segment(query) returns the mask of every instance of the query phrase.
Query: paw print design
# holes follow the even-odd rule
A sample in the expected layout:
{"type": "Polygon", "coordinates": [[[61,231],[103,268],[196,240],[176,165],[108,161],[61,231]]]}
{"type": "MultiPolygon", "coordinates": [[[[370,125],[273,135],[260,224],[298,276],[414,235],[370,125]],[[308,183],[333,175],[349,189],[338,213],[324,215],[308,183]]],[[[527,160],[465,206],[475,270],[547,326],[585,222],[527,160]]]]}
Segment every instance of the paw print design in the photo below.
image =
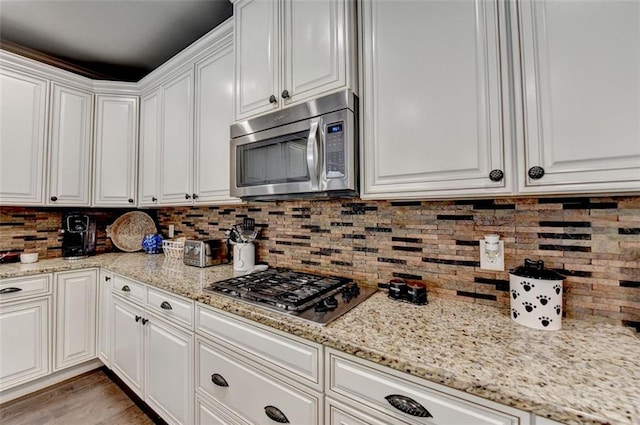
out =
{"type": "Polygon", "coordinates": [[[543,304],[543,306],[547,304],[550,298],[546,296],[542,295],[540,295],[536,297],[539,301],[542,306],[543,304]]]}
{"type": "Polygon", "coordinates": [[[522,304],[527,312],[532,312],[533,310],[533,309],[537,308],[537,307],[529,302],[523,302],[522,304]]]}
{"type": "Polygon", "coordinates": [[[512,310],[512,314],[514,319],[518,318],[519,314],[519,312],[517,310],[513,309],[512,310]]]}
{"type": "Polygon", "coordinates": [[[556,294],[560,294],[561,290],[562,290],[562,286],[557,284],[553,286],[553,288],[556,293],[556,294]]]}
{"type": "Polygon", "coordinates": [[[526,281],[522,281],[521,284],[523,288],[526,292],[529,292],[533,287],[534,289],[535,285],[531,283],[526,281]]]}
{"type": "Polygon", "coordinates": [[[520,295],[519,292],[514,289],[512,291],[511,289],[511,294],[513,299],[515,300],[520,295]]]}
{"type": "Polygon", "coordinates": [[[554,308],[555,312],[556,310],[557,315],[561,315],[562,311],[562,307],[560,305],[556,305],[554,308]]]}
{"type": "Polygon", "coordinates": [[[553,320],[548,317],[544,316],[542,316],[538,318],[543,326],[546,327],[550,324],[553,320]]]}

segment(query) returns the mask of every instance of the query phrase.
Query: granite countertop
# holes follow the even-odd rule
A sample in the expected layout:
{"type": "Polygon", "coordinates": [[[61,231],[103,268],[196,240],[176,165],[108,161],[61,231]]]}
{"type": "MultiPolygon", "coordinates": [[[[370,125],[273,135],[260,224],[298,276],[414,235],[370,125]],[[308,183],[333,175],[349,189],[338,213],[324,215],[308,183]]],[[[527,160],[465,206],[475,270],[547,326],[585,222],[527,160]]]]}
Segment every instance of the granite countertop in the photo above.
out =
{"type": "Polygon", "coordinates": [[[182,265],[181,261],[160,256],[137,253],[133,254],[106,254],[75,261],[51,259],[28,265],[8,264],[0,266],[0,278],[93,267],[101,267],[139,281],[244,317],[269,326],[374,362],[500,403],[569,424],[640,424],[640,339],[632,329],[594,322],[564,319],[562,330],[553,332],[530,329],[514,323],[505,312],[493,307],[444,299],[433,299],[424,307],[391,301],[381,291],[328,326],[323,327],[202,291],[202,287],[211,282],[233,276],[233,268],[228,265],[201,269],[182,265]]]}

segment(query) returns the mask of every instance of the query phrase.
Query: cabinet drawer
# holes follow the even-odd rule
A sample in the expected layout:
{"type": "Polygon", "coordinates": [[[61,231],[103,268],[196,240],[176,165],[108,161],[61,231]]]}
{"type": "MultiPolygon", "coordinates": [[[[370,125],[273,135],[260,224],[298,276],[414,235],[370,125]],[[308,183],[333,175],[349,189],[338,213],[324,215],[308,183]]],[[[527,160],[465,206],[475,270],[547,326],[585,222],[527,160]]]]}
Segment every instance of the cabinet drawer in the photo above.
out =
{"type": "Polygon", "coordinates": [[[195,424],[198,425],[245,425],[247,424],[242,422],[231,414],[218,407],[214,407],[213,403],[209,403],[199,396],[196,396],[196,413],[195,424]]]}
{"type": "MultiPolygon", "coordinates": [[[[330,369],[328,395],[335,394],[349,398],[356,402],[387,414],[404,422],[416,424],[461,425],[514,425],[521,424],[519,416],[503,412],[409,381],[389,373],[381,371],[381,367],[370,367],[338,355],[331,350],[327,356],[330,369]],[[403,412],[392,406],[392,402],[407,405],[407,398],[420,405],[427,410],[423,414],[432,416],[419,417],[403,412]]],[[[490,404],[489,401],[478,399],[483,404],[490,404]]]]}
{"type": "Polygon", "coordinates": [[[147,306],[163,317],[166,318],[175,320],[191,328],[193,327],[194,302],[154,288],[149,287],[147,295],[147,306]]]}
{"type": "Polygon", "coordinates": [[[197,329],[202,332],[221,339],[240,349],[243,353],[259,361],[266,362],[269,367],[299,382],[309,385],[318,390],[322,390],[322,378],[321,363],[318,358],[322,356],[322,345],[291,338],[288,334],[277,333],[265,327],[254,325],[220,313],[210,308],[197,305],[197,329]]]}
{"type": "Polygon", "coordinates": [[[38,295],[51,294],[51,277],[50,273],[45,275],[40,275],[0,280],[0,302],[22,299],[38,295]]]}
{"type": "Polygon", "coordinates": [[[272,423],[267,412],[283,414],[290,423],[310,425],[322,423],[321,419],[322,409],[322,393],[315,393],[298,388],[282,381],[253,367],[240,357],[222,348],[215,348],[208,342],[199,338],[196,345],[196,391],[216,401],[249,423],[259,424],[272,423]],[[218,383],[214,383],[214,378],[218,383]]]}
{"type": "Polygon", "coordinates": [[[146,303],[146,288],[144,284],[128,279],[122,277],[114,274],[113,279],[113,293],[132,301],[136,301],[139,303],[146,303]]]}

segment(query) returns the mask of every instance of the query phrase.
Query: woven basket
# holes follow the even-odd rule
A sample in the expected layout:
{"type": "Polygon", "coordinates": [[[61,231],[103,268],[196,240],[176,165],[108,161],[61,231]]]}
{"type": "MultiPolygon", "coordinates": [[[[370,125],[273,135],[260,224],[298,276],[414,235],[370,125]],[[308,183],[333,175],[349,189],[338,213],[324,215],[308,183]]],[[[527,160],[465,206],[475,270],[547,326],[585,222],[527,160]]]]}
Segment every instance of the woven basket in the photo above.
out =
{"type": "Polygon", "coordinates": [[[133,211],[124,214],[116,219],[113,224],[106,227],[106,234],[112,241],[115,246],[119,249],[126,252],[133,252],[142,250],[142,242],[145,235],[157,233],[157,229],[153,220],[148,214],[140,211],[133,211]]]}

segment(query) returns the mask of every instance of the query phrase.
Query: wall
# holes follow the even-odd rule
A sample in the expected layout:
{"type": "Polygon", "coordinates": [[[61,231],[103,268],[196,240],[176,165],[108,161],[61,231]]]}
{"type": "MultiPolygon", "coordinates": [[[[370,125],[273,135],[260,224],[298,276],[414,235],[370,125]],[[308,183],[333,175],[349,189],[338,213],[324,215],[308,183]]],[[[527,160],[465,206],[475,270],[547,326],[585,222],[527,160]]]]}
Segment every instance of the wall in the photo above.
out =
{"type": "MultiPolygon", "coordinates": [[[[640,326],[640,197],[616,197],[612,198],[512,198],[493,200],[428,202],[424,201],[397,202],[345,200],[262,203],[230,207],[168,208],[157,210],[157,217],[161,230],[166,234],[169,224],[175,224],[178,237],[223,238],[224,230],[248,216],[256,219],[256,224],[263,228],[258,245],[258,260],[277,266],[344,275],[373,284],[386,284],[393,276],[426,283],[431,297],[444,297],[499,306],[509,306],[508,273],[479,270],[478,241],[487,233],[499,233],[505,242],[507,270],[522,264],[525,258],[544,259],[546,266],[565,274],[565,310],[568,317],[593,318],[614,323],[633,322],[640,326]]],[[[3,250],[6,232],[19,231],[31,235],[36,229],[25,230],[18,226],[0,226],[3,250]]],[[[45,210],[37,210],[35,219],[47,221],[45,210]]],[[[6,209],[2,208],[3,224],[6,209]]]]}

